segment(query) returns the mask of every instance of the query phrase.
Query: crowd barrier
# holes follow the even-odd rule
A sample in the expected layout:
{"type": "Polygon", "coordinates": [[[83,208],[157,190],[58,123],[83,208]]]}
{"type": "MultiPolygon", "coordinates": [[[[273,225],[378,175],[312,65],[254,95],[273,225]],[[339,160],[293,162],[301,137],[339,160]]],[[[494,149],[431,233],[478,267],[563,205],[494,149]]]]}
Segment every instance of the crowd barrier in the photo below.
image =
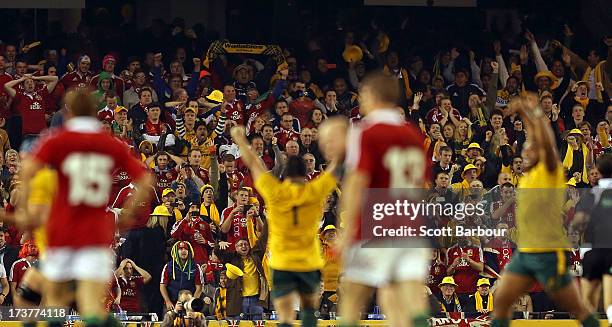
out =
{"type": "MultiPolygon", "coordinates": [[[[485,327],[490,326],[490,321],[474,319],[463,319],[437,318],[430,321],[432,327],[485,327]]],[[[575,320],[512,320],[510,327],[574,327],[579,326],[575,320]]],[[[207,327],[260,327],[277,326],[278,321],[259,321],[255,322],[249,321],[234,322],[220,321],[209,321],[207,327]]],[[[361,327],[379,326],[381,327],[385,326],[390,327],[390,324],[384,320],[364,320],[359,323],[361,327]]],[[[126,327],[157,327],[162,326],[160,322],[131,322],[122,324],[126,327]]],[[[329,320],[318,320],[318,327],[339,327],[338,322],[329,320]]],[[[5,327],[22,327],[22,322],[15,321],[0,321],[0,326],[5,327]]],[[[86,327],[80,322],[76,322],[65,326],[76,327],[86,327]]],[[[607,321],[600,320],[600,327],[608,327],[607,321]]],[[[45,327],[46,323],[40,322],[37,327],[45,327]]],[[[299,320],[292,325],[300,326],[299,320]]]]}

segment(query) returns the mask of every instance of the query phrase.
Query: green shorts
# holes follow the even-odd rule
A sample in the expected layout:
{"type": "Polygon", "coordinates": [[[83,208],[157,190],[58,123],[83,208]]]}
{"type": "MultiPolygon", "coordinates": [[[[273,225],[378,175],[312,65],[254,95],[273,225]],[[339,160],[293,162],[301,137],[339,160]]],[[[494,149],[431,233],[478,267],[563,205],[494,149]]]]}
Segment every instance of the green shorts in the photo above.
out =
{"type": "Polygon", "coordinates": [[[544,288],[547,292],[557,290],[563,288],[571,283],[573,278],[569,271],[569,252],[560,250],[555,252],[529,253],[517,251],[513,256],[510,263],[504,268],[508,271],[514,273],[531,277],[538,281],[544,288]]]}
{"type": "Polygon", "coordinates": [[[296,291],[301,294],[311,294],[320,292],[321,278],[321,273],[319,270],[308,272],[294,272],[271,269],[272,277],[272,290],[271,292],[272,298],[276,298],[284,296],[296,291]]]}

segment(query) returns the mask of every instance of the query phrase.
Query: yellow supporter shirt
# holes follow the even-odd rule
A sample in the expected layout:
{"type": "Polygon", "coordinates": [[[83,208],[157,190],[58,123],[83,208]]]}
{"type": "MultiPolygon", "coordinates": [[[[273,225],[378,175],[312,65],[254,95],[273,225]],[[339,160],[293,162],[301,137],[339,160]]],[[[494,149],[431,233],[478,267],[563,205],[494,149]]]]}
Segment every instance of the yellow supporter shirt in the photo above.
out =
{"type": "Polygon", "coordinates": [[[243,296],[253,296],[259,294],[259,276],[252,258],[248,258],[243,260],[244,265],[243,286],[243,296]]]}
{"type": "MultiPolygon", "coordinates": [[[[30,181],[30,189],[31,191],[28,198],[28,204],[33,205],[51,205],[54,196],[57,188],[57,176],[54,170],[47,168],[42,168],[30,181]]],[[[36,244],[42,256],[46,246],[46,234],[44,225],[33,230],[33,236],[36,244]]]]}
{"type": "Polygon", "coordinates": [[[339,276],[341,272],[341,268],[342,266],[339,257],[331,256],[328,252],[329,246],[324,244],[323,258],[325,262],[323,267],[321,270],[322,275],[322,279],[324,291],[336,292],[338,287],[339,276]]]}
{"type": "Polygon", "coordinates": [[[565,197],[565,176],[563,168],[559,163],[554,171],[548,171],[544,162],[540,161],[536,166],[526,173],[520,180],[517,198],[517,215],[518,247],[521,252],[553,252],[561,249],[570,248],[563,226],[562,213],[565,197]]]}
{"type": "Polygon", "coordinates": [[[337,182],[331,173],[325,172],[315,179],[307,183],[293,183],[289,180],[281,181],[269,173],[262,174],[255,182],[255,187],[266,203],[269,230],[270,268],[278,270],[297,272],[308,272],[321,269],[324,263],[321,255],[320,242],[318,238],[318,230],[322,215],[325,201],[328,195],[335,189],[337,182]]]}
{"type": "Polygon", "coordinates": [[[190,143],[190,149],[198,149],[202,152],[202,157],[200,167],[205,169],[209,169],[211,164],[211,158],[209,148],[215,145],[214,140],[216,138],[217,134],[213,131],[203,143],[201,144],[198,143],[197,138],[194,133],[192,137],[187,137],[183,138],[190,143]]]}

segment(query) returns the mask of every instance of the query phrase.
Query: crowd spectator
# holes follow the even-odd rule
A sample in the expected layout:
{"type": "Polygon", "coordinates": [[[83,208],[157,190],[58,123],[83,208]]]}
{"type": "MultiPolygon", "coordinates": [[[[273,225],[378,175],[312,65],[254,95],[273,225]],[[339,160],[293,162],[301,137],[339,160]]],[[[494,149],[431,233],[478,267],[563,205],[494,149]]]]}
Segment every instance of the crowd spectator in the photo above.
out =
{"type": "Polygon", "coordinates": [[[144,284],[149,283],[152,277],[147,271],[139,267],[130,259],[123,259],[115,272],[118,279],[121,292],[121,298],[119,305],[123,311],[139,313],[143,312],[141,308],[141,290],[144,284]]]}
{"type": "MultiPolygon", "coordinates": [[[[507,108],[513,98],[527,92],[537,92],[541,106],[552,127],[568,181],[567,223],[572,219],[580,189],[596,187],[599,178],[595,164],[603,154],[612,152],[612,106],[609,101],[612,90],[612,38],[594,44],[589,34],[550,22],[546,28],[530,27],[533,32],[497,31],[492,27],[476,30],[464,25],[459,33],[444,33],[437,27],[408,39],[406,31],[421,29],[416,19],[397,24],[391,16],[387,21],[355,26],[339,20],[333,34],[321,24],[304,24],[303,37],[279,41],[280,58],[263,55],[225,53],[212,59],[208,47],[217,37],[210,31],[191,29],[179,21],[167,24],[157,19],[149,30],[128,32],[130,23],[115,31],[120,45],[104,45],[96,22],[82,20],[78,35],[62,37],[61,42],[42,39],[45,57],[23,50],[19,41],[6,39],[0,59],[0,141],[0,186],[7,213],[14,212],[19,200],[20,153],[48,129],[61,126],[71,110],[61,100],[70,88],[89,88],[99,102],[99,119],[157,176],[153,200],[140,204],[135,223],[119,236],[117,277],[122,290],[120,306],[125,310],[163,313],[168,308],[171,324],[179,311],[177,303],[193,296],[209,301],[207,311],[220,319],[260,319],[268,307],[269,276],[267,262],[271,254],[265,246],[266,206],[228,133],[234,125],[245,125],[251,146],[274,176],[283,178],[285,161],[292,156],[303,156],[310,180],[315,179],[328,162],[316,139],[320,123],[337,114],[359,122],[359,83],[367,72],[381,70],[396,77],[403,97],[397,109],[408,122],[419,126],[426,138],[429,187],[426,200],[430,203],[485,203],[485,214],[469,216],[462,222],[450,215],[438,214],[429,221],[432,227],[483,225],[509,231],[505,236],[462,239],[437,237],[427,284],[446,312],[489,311],[490,286],[507,265],[515,248],[516,191],[529,160],[521,152],[529,137],[520,116],[507,108]],[[346,45],[361,49],[363,57],[357,61],[341,62],[346,45]],[[234,275],[224,264],[231,263],[243,276],[234,275]],[[145,282],[150,278],[161,278],[161,284],[145,282]],[[433,44],[429,39],[451,39],[433,44]],[[558,26],[560,40],[553,37],[558,26]]],[[[326,265],[323,272],[321,307],[322,318],[334,311],[339,295],[340,264],[330,250],[342,228],[342,213],[336,211],[340,193],[330,195],[321,214],[321,239],[326,265]]],[[[2,223],[10,228],[0,234],[0,260],[6,272],[28,266],[33,258],[17,261],[17,246],[26,241],[13,225],[2,223]]],[[[130,200],[135,188],[126,172],[113,172],[114,197],[109,200],[109,208],[118,211],[130,200]]],[[[516,311],[551,310],[541,285],[536,285],[516,303],[516,311]]],[[[2,277],[1,302],[10,292],[2,277]]],[[[14,272],[10,282],[18,284],[19,274],[14,272]]]]}

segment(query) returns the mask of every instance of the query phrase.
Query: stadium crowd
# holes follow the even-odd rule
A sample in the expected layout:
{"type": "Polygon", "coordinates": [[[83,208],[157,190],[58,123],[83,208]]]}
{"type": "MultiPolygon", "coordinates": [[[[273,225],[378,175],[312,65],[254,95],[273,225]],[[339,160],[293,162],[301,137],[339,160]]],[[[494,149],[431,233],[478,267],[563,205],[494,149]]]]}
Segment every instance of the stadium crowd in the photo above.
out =
{"type": "MultiPolygon", "coordinates": [[[[582,189],[595,186],[600,178],[595,163],[602,154],[611,152],[612,38],[607,38],[581,55],[572,50],[572,41],[577,38],[569,26],[561,27],[561,41],[527,30],[494,42],[480,52],[461,46],[436,49],[433,53],[407,51],[402,42],[374,24],[367,30],[347,30],[333,42],[313,37],[302,45],[309,50],[301,52],[281,44],[284,62],[262,55],[228,54],[209,58],[197,32],[179,19],[167,26],[157,21],[147,36],[166,45],[153,50],[127,54],[120,51],[101,53],[85,41],[87,29],[69,45],[42,42],[42,57],[33,56],[33,47],[17,43],[4,43],[0,58],[0,105],[1,191],[6,213],[14,211],[20,193],[20,159],[36,144],[36,139],[62,126],[67,108],[61,100],[69,88],[90,88],[99,103],[99,119],[110,134],[126,143],[157,178],[152,201],[142,204],[136,224],[116,235],[117,278],[109,283],[108,310],[167,313],[174,311],[183,289],[204,300],[203,315],[220,319],[260,320],[271,315],[265,204],[228,133],[232,126],[245,125],[251,145],[271,172],[282,179],[284,164],[289,156],[303,156],[312,180],[327,166],[317,142],[318,126],[330,116],[344,116],[354,123],[360,120],[358,86],[366,71],[380,70],[397,77],[403,95],[397,109],[409,123],[417,125],[425,136],[432,169],[427,201],[445,203],[482,203],[486,213],[458,219],[441,215],[429,218],[432,226],[485,226],[508,230],[507,235],[492,237],[437,237],[425,294],[430,298],[432,312],[492,312],[495,282],[515,249],[515,189],[523,174],[521,149],[527,137],[520,116],[508,113],[507,106],[511,98],[529,91],[539,94],[541,107],[550,119],[567,177],[567,202],[563,224],[570,225],[582,189]]],[[[331,250],[343,227],[336,205],[340,196],[337,190],[328,200],[321,216],[320,240],[325,260],[322,276],[320,318],[334,317],[341,292],[338,286],[342,275],[340,260],[331,250]]],[[[37,260],[38,252],[28,233],[21,233],[11,223],[3,223],[0,241],[0,303],[9,305],[24,272],[37,260]]],[[[556,309],[537,284],[515,304],[516,312],[542,312],[556,309]]],[[[114,195],[108,205],[116,212],[129,201],[134,188],[127,172],[115,171],[113,183],[114,195]]],[[[569,234],[574,246],[572,260],[576,278],[581,278],[580,234],[569,234]]]]}

